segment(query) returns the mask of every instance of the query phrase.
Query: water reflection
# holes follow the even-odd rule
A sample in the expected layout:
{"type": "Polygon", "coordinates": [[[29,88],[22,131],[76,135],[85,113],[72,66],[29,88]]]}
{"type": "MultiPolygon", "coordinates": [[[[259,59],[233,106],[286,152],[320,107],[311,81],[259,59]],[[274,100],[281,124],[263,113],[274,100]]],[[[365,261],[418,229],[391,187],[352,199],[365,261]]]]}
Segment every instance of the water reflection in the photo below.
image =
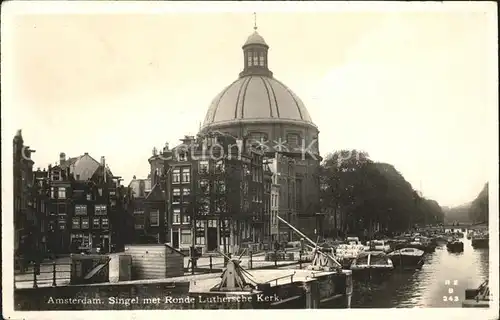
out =
{"type": "Polygon", "coordinates": [[[489,249],[472,249],[471,241],[463,237],[464,253],[451,253],[446,250],[446,246],[439,246],[434,253],[426,255],[423,267],[419,270],[396,270],[391,274],[383,278],[375,277],[370,280],[366,279],[361,279],[354,277],[354,291],[352,301],[352,308],[384,308],[407,307],[461,307],[465,294],[465,289],[478,287],[489,275],[489,249]]]}

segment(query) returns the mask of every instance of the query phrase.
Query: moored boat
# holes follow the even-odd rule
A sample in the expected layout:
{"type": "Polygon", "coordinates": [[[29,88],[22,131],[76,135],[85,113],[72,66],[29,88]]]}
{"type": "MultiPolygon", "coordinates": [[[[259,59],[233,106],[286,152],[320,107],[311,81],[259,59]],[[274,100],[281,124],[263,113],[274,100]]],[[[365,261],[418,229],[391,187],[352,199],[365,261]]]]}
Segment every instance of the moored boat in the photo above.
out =
{"type": "Polygon", "coordinates": [[[313,255],[313,262],[304,269],[288,269],[256,270],[248,271],[241,267],[240,258],[233,258],[225,256],[228,261],[227,265],[220,278],[209,278],[190,281],[189,296],[197,308],[219,309],[223,308],[240,309],[293,309],[329,307],[349,308],[353,290],[352,271],[342,269],[338,261],[329,252],[323,252],[319,246],[279,216],[280,221],[286,224],[311,244],[313,255]]]}
{"type": "Polygon", "coordinates": [[[447,250],[451,252],[463,252],[464,250],[464,246],[463,242],[462,242],[457,239],[450,239],[447,244],[447,250]]]}
{"type": "Polygon", "coordinates": [[[402,248],[404,249],[399,249],[389,253],[388,256],[391,260],[394,266],[394,267],[409,268],[416,268],[421,267],[424,263],[423,257],[425,253],[423,250],[412,248],[402,248]]]}
{"type": "Polygon", "coordinates": [[[474,234],[471,239],[471,243],[473,248],[488,248],[489,246],[489,235],[486,233],[483,234],[481,233],[477,234],[474,234]]]}
{"type": "Polygon", "coordinates": [[[417,237],[410,241],[410,242],[403,245],[396,249],[400,249],[405,247],[409,248],[413,248],[421,250],[427,253],[431,253],[435,251],[436,245],[431,243],[427,238],[421,237],[417,237]]]}
{"type": "Polygon", "coordinates": [[[367,272],[371,274],[385,274],[393,270],[394,268],[393,262],[391,260],[385,253],[381,252],[363,252],[353,261],[351,265],[351,269],[354,273],[358,273],[367,272]]]}
{"type": "Polygon", "coordinates": [[[489,308],[490,296],[490,292],[488,283],[488,279],[480,285],[477,289],[465,289],[465,299],[462,303],[462,307],[474,307],[489,308]]]}

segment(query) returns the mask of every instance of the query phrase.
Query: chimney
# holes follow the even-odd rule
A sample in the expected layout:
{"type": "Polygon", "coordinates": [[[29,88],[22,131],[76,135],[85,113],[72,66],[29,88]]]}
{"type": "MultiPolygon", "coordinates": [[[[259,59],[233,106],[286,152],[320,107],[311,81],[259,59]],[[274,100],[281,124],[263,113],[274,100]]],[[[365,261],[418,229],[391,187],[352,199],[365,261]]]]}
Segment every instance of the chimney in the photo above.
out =
{"type": "Polygon", "coordinates": [[[103,168],[103,175],[104,181],[106,184],[107,180],[107,172],[106,167],[105,158],[103,155],[101,158],[101,164],[103,168]]]}
{"type": "Polygon", "coordinates": [[[61,166],[65,164],[66,160],[66,154],[63,152],[61,152],[60,155],[60,164],[61,166]]]}

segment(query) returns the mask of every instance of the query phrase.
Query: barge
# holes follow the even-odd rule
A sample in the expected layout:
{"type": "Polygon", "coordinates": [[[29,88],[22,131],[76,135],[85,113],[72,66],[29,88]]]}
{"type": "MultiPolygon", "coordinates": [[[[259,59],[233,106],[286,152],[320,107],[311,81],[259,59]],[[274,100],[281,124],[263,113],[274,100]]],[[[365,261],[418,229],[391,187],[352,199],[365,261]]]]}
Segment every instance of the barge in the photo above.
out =
{"type": "Polygon", "coordinates": [[[447,250],[450,252],[459,253],[464,251],[464,243],[456,239],[450,239],[447,244],[447,250]]]}
{"type": "Polygon", "coordinates": [[[423,258],[426,253],[422,250],[411,248],[403,248],[394,251],[388,254],[388,256],[392,261],[395,267],[399,267],[404,269],[407,268],[419,268],[423,266],[424,262],[423,258]]]}
{"type": "Polygon", "coordinates": [[[484,248],[488,248],[489,246],[489,235],[487,234],[483,234],[480,233],[472,235],[471,244],[474,249],[484,248]]]}
{"type": "Polygon", "coordinates": [[[375,252],[366,252],[362,253],[359,257],[354,260],[351,266],[351,270],[356,274],[373,276],[371,275],[384,275],[388,274],[392,272],[394,268],[393,262],[385,253],[381,252],[373,251],[375,252]]]}
{"type": "Polygon", "coordinates": [[[469,308],[473,308],[477,307],[484,308],[489,308],[490,296],[490,292],[488,283],[488,279],[480,285],[477,289],[466,289],[465,294],[465,299],[462,304],[462,307],[469,308]]]}
{"type": "Polygon", "coordinates": [[[329,252],[323,252],[319,246],[279,216],[278,218],[295,231],[312,245],[313,260],[305,269],[292,269],[256,270],[248,271],[241,266],[240,258],[225,257],[229,261],[220,278],[214,278],[202,279],[190,282],[189,295],[197,309],[259,309],[350,308],[353,289],[352,272],[348,270],[342,270],[342,266],[329,252]]]}

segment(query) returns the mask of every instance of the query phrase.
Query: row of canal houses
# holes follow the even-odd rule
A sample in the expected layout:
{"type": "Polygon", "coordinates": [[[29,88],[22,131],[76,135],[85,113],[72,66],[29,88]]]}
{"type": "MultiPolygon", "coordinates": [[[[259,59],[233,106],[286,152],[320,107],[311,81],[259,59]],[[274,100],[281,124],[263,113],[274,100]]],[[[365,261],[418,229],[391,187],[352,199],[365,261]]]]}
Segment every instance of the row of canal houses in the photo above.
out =
{"type": "Polygon", "coordinates": [[[193,244],[201,253],[217,250],[231,252],[248,243],[269,243],[274,240],[288,240],[290,230],[279,230],[277,216],[283,213],[287,216],[294,212],[293,201],[284,201],[287,197],[288,184],[292,185],[293,175],[280,174],[281,168],[289,168],[292,160],[280,155],[268,159],[248,142],[227,136],[185,137],[180,145],[170,149],[167,144],[159,153],[157,149],[149,159],[150,173],[147,178],[141,179],[134,178],[127,187],[121,184],[122,179],[111,172],[103,157],[98,161],[87,153],[77,157],[66,157],[65,153],[60,154],[59,162],[44,169],[33,170],[32,149],[25,147],[20,130],[14,139],[14,196],[15,254],[22,257],[38,255],[63,254],[98,248],[103,252],[120,251],[129,243],[168,243],[186,252],[193,244]]]}

